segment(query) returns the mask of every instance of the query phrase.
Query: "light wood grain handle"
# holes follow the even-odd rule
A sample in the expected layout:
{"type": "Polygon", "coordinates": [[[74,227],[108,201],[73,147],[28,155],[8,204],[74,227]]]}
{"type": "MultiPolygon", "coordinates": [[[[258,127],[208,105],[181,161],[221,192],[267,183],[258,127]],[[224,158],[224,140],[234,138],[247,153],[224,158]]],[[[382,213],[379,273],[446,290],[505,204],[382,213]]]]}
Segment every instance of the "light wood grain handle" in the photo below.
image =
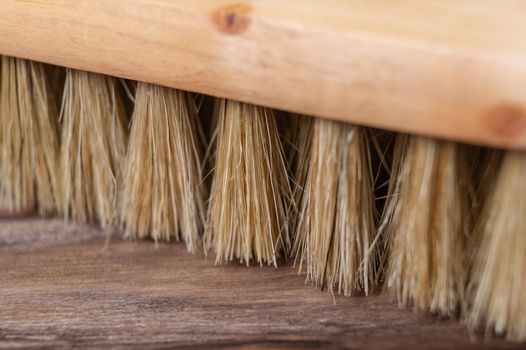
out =
{"type": "Polygon", "coordinates": [[[0,53],[91,71],[129,78],[296,112],[389,129],[509,148],[526,148],[526,1],[514,0],[249,0],[235,2],[219,0],[0,0],[0,53]]]}

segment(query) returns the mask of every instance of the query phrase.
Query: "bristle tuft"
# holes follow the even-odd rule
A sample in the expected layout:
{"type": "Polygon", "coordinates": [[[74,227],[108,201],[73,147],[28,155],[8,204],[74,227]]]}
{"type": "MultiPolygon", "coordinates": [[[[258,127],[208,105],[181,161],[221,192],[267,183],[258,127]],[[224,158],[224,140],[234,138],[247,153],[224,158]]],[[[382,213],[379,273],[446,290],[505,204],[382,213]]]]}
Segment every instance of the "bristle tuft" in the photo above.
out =
{"type": "Polygon", "coordinates": [[[205,249],[215,249],[217,263],[237,259],[248,264],[252,259],[261,265],[265,263],[276,266],[278,257],[288,253],[290,246],[287,211],[292,196],[285,161],[276,123],[272,110],[234,101],[220,100],[216,109],[218,116],[218,138],[210,207],[205,234],[205,249]]]}
{"type": "Polygon", "coordinates": [[[488,331],[493,331],[498,334],[506,333],[507,338],[522,342],[526,340],[526,318],[524,314],[526,307],[526,184],[524,177],[526,170],[526,154],[519,152],[508,151],[505,155],[494,184],[490,190],[478,223],[475,236],[480,240],[480,244],[475,246],[475,258],[468,289],[469,300],[471,304],[468,319],[472,327],[478,327],[485,324],[488,331]]]}
{"type": "Polygon", "coordinates": [[[466,279],[465,239],[468,233],[468,197],[466,187],[466,175],[464,175],[459,146],[450,142],[433,140],[425,137],[399,135],[396,141],[393,170],[388,199],[380,231],[385,230],[389,263],[387,271],[387,286],[395,290],[401,303],[405,305],[413,304],[417,309],[427,309],[445,316],[450,316],[457,313],[464,294],[466,279]]]}
{"type": "Polygon", "coordinates": [[[308,278],[329,291],[335,290],[346,295],[356,291],[368,292],[374,279],[378,255],[375,249],[370,250],[374,234],[374,205],[371,176],[371,168],[364,128],[315,118],[308,166],[301,165],[308,174],[305,179],[304,192],[299,205],[298,223],[296,227],[294,249],[300,268],[304,263],[308,278]]]}
{"type": "Polygon", "coordinates": [[[125,171],[121,213],[127,236],[141,238],[150,237],[157,241],[174,239],[178,241],[182,238],[186,243],[189,251],[194,251],[200,240],[199,234],[204,222],[204,196],[200,163],[202,158],[200,142],[201,133],[195,103],[189,93],[144,83],[138,83],[125,171]]]}
{"type": "Polygon", "coordinates": [[[61,113],[62,127],[61,164],[63,193],[60,203],[61,212],[66,218],[84,222],[98,222],[103,227],[114,224],[117,218],[116,205],[127,141],[127,125],[121,99],[117,92],[113,78],[93,73],[67,69],[61,113]]]}
{"type": "Polygon", "coordinates": [[[0,197],[4,205],[11,210],[16,211],[37,209],[41,214],[55,212],[59,188],[57,165],[59,143],[57,122],[58,118],[56,108],[50,97],[46,75],[42,64],[16,58],[2,57],[2,64],[0,98],[0,197]]]}

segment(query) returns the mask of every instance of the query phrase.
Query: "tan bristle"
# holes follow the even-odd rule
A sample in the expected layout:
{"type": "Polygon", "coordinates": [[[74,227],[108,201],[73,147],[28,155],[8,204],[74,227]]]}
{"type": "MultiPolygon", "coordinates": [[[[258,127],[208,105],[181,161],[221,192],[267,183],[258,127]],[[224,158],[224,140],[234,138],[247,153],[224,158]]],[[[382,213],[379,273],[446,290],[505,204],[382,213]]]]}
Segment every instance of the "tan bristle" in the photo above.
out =
{"type": "Polygon", "coordinates": [[[61,160],[62,182],[62,196],[60,204],[61,213],[66,217],[85,222],[98,222],[103,227],[113,224],[117,218],[116,203],[127,141],[127,127],[121,99],[117,92],[113,78],[93,73],[67,69],[61,112],[62,130],[61,160]]]}
{"type": "Polygon", "coordinates": [[[292,196],[288,179],[286,166],[274,115],[272,110],[243,103],[226,100],[219,100],[217,109],[218,117],[218,135],[215,165],[210,205],[205,234],[205,246],[207,250],[213,248],[217,254],[216,262],[238,259],[248,265],[252,259],[261,264],[266,263],[276,266],[278,257],[290,250],[287,210],[292,196]]]}
{"type": "Polygon", "coordinates": [[[471,326],[478,327],[485,324],[488,331],[493,331],[498,334],[506,333],[508,338],[518,341],[526,341],[526,318],[524,314],[526,307],[526,183],[524,176],[526,172],[526,154],[519,152],[508,151],[505,155],[498,174],[485,202],[483,210],[476,228],[476,237],[480,240],[480,244],[475,246],[475,258],[468,288],[468,294],[471,306],[468,319],[471,326]]]}
{"type": "Polygon", "coordinates": [[[363,128],[337,122],[319,119],[315,119],[312,136],[312,144],[308,164],[305,168],[307,174],[305,188],[299,207],[298,223],[295,236],[294,249],[300,268],[305,264],[308,278],[324,288],[348,295],[355,291],[362,291],[368,292],[375,275],[375,267],[378,260],[377,250],[369,250],[374,237],[374,203],[372,190],[371,169],[365,132],[363,128]]]}
{"type": "Polygon", "coordinates": [[[204,196],[200,163],[202,158],[199,140],[201,133],[197,117],[197,111],[192,96],[188,93],[145,83],[138,83],[125,169],[121,214],[128,236],[142,238],[150,236],[155,240],[183,239],[186,243],[189,251],[194,251],[200,240],[199,234],[204,222],[204,196]]]}
{"type": "Polygon", "coordinates": [[[1,196],[3,204],[14,211],[38,209],[40,213],[49,213],[55,211],[59,188],[57,164],[59,145],[57,124],[58,117],[55,105],[50,99],[46,75],[42,64],[21,59],[6,57],[2,57],[2,64],[0,96],[0,178],[1,196]]]}
{"type": "Polygon", "coordinates": [[[395,289],[401,303],[405,305],[411,304],[420,309],[427,309],[445,316],[454,315],[457,311],[464,294],[467,273],[465,253],[465,242],[468,231],[468,199],[466,177],[460,147],[452,142],[440,141],[418,136],[409,136],[399,135],[396,141],[392,178],[383,221],[379,231],[386,234],[388,260],[387,279],[387,287],[395,289]]]}

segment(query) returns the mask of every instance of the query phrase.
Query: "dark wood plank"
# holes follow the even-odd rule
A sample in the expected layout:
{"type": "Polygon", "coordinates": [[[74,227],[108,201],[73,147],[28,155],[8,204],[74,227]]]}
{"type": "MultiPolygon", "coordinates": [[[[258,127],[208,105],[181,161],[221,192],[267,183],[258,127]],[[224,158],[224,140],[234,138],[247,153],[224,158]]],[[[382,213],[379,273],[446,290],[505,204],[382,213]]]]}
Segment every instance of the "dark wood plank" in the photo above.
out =
{"type": "Polygon", "coordinates": [[[93,226],[70,224],[57,220],[19,218],[0,220],[0,348],[22,348],[45,347],[53,348],[86,347],[170,347],[174,346],[193,347],[204,346],[246,349],[261,348],[308,348],[312,347],[381,349],[404,348],[438,349],[469,348],[513,348],[519,346],[500,339],[487,340],[471,337],[460,323],[436,319],[429,315],[400,309],[392,298],[384,295],[345,297],[335,297],[304,284],[304,280],[290,265],[278,268],[246,267],[242,265],[214,266],[212,259],[204,259],[202,254],[189,255],[182,244],[161,244],[121,241],[118,233],[114,233],[108,245],[102,231],[93,226]]]}

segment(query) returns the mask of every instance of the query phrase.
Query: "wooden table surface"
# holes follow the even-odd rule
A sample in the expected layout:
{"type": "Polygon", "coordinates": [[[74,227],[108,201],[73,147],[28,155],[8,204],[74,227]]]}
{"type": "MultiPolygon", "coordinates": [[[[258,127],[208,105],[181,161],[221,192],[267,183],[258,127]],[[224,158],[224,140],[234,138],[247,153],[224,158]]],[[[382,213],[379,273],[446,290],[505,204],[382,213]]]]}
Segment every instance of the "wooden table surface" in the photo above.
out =
{"type": "Polygon", "coordinates": [[[189,255],[182,244],[160,244],[156,247],[152,242],[132,242],[120,240],[120,232],[115,232],[107,245],[104,233],[94,226],[67,224],[59,220],[28,218],[5,219],[0,219],[0,348],[140,347],[196,347],[248,349],[264,348],[281,349],[310,348],[314,347],[379,349],[518,348],[516,344],[500,339],[489,340],[471,335],[459,322],[436,319],[426,314],[400,309],[392,298],[384,295],[345,297],[333,296],[304,283],[304,279],[290,265],[277,268],[246,267],[242,265],[214,266],[212,258],[204,259],[202,254],[189,255]]]}

